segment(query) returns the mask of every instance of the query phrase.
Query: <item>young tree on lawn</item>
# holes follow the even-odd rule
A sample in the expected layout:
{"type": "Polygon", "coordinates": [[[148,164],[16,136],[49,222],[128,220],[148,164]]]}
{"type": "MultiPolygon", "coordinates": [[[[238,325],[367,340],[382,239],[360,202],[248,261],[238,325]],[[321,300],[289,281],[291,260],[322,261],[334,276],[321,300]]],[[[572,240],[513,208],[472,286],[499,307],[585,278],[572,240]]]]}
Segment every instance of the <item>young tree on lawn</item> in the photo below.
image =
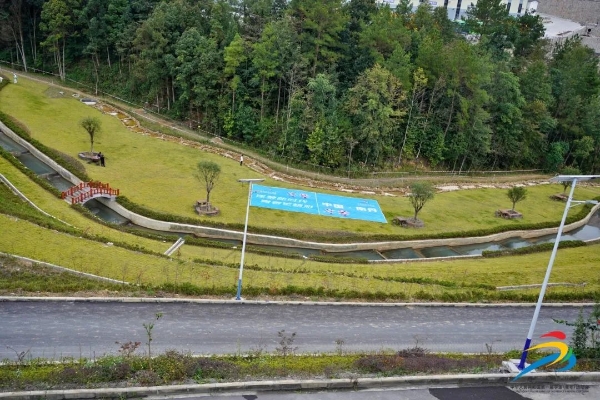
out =
{"type": "Polygon", "coordinates": [[[89,135],[91,144],[91,148],[90,153],[93,154],[93,150],[94,140],[95,136],[100,132],[101,128],[101,124],[99,119],[94,117],[87,117],[80,121],[80,125],[89,135]]]}
{"type": "Polygon", "coordinates": [[[210,207],[210,203],[209,199],[210,193],[213,189],[217,181],[221,171],[220,165],[210,161],[200,161],[197,166],[197,173],[196,177],[200,182],[205,184],[207,194],[206,198],[207,208],[210,207]]]}
{"type": "Polygon", "coordinates": [[[409,195],[409,199],[415,211],[414,217],[414,221],[417,221],[417,216],[418,212],[422,209],[426,202],[430,200],[434,197],[434,187],[431,183],[427,182],[416,182],[410,185],[411,192],[409,195]]]}
{"type": "Polygon", "coordinates": [[[512,211],[514,211],[516,203],[521,201],[525,199],[527,195],[527,189],[523,187],[514,187],[510,189],[509,189],[507,193],[508,198],[512,201],[512,211]]]}
{"type": "MultiPolygon", "coordinates": [[[[573,167],[565,167],[560,171],[560,175],[581,175],[581,171],[577,168],[573,167]]],[[[562,181],[561,183],[563,187],[563,195],[566,191],[566,189],[572,185],[572,181],[562,181]]]]}

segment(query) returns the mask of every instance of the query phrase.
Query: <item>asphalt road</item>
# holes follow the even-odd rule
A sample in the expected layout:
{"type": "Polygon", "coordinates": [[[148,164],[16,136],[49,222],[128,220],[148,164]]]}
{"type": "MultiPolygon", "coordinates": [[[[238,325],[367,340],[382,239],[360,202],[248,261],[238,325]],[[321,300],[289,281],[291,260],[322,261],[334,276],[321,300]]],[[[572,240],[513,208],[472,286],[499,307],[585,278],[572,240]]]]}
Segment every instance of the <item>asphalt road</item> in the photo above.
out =
{"type": "MultiPolygon", "coordinates": [[[[287,335],[296,332],[294,344],[300,352],[334,352],[338,347],[336,341],[343,341],[342,350],[353,351],[409,348],[417,345],[433,351],[487,352],[486,343],[494,352],[522,348],[533,313],[534,307],[456,307],[316,305],[159,303],[81,302],[12,302],[0,302],[0,358],[14,358],[16,353],[29,350],[34,358],[40,356],[58,358],[62,356],[91,357],[109,353],[116,354],[119,346],[116,342],[140,341],[142,352],[148,339],[143,324],[154,322],[152,352],[160,352],[171,349],[202,354],[215,354],[245,352],[257,350],[274,351],[278,344],[278,332],[284,329],[287,335]],[[163,313],[162,318],[156,322],[155,313],[163,313]]],[[[552,318],[575,320],[579,311],[579,307],[542,307],[534,338],[550,330],[563,330],[569,335],[571,328],[553,322],[552,318]]]]}

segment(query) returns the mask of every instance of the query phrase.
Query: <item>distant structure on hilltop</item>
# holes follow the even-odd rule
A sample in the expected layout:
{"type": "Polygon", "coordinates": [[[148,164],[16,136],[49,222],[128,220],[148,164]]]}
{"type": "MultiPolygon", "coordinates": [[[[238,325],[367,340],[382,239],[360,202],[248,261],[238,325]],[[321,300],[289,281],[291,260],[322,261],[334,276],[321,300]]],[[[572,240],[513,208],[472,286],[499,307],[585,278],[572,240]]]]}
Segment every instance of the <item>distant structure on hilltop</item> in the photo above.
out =
{"type": "Polygon", "coordinates": [[[578,22],[587,25],[593,25],[597,28],[600,23],[600,0],[539,0],[539,12],[546,14],[553,15],[578,22]]]}
{"type": "MultiPolygon", "coordinates": [[[[464,15],[469,7],[477,4],[477,0],[439,0],[435,1],[423,0],[411,0],[411,2],[414,10],[422,3],[427,1],[432,7],[442,7],[447,8],[448,18],[452,20],[458,20],[464,15]]],[[[519,16],[524,14],[537,6],[538,1],[518,0],[503,0],[502,3],[505,3],[510,15],[515,16],[519,16]],[[530,5],[529,3],[536,3],[530,5]]],[[[399,0],[379,0],[383,3],[387,3],[393,8],[395,8],[399,2],[399,0]]]]}
{"type": "MultiPolygon", "coordinates": [[[[562,37],[569,37],[575,34],[579,34],[583,44],[593,49],[600,58],[600,0],[540,0],[538,10],[541,14],[558,17],[581,24],[581,29],[569,28],[562,37]]],[[[547,36],[552,27],[549,25],[547,28],[547,36]]],[[[557,37],[563,33],[560,29],[557,37]]]]}

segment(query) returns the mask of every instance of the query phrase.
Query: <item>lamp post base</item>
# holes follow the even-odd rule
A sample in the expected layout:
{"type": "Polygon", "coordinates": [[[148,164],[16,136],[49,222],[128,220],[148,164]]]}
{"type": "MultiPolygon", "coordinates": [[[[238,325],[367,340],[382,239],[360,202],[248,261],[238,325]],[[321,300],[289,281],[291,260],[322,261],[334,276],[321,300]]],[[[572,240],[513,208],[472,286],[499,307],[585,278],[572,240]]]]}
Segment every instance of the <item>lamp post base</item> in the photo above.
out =
{"type": "MultiPolygon", "coordinates": [[[[505,372],[514,373],[520,373],[522,369],[519,369],[520,359],[510,359],[507,361],[502,361],[502,368],[505,372]]],[[[525,367],[523,368],[527,368],[530,364],[529,363],[525,363],[525,367]]],[[[530,371],[535,373],[535,370],[530,371]]]]}

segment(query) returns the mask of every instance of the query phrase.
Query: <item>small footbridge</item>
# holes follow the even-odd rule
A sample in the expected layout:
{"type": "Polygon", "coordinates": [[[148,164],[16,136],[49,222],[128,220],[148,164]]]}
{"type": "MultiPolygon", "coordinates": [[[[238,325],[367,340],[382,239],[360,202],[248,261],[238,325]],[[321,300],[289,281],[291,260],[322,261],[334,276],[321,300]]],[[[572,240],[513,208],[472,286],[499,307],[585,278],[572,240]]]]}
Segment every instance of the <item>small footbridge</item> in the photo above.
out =
{"type": "Polygon", "coordinates": [[[82,204],[91,199],[100,197],[107,198],[114,201],[119,194],[119,189],[112,189],[109,184],[96,181],[91,181],[89,182],[83,182],[66,190],[61,193],[61,198],[72,204],[82,204]]]}

